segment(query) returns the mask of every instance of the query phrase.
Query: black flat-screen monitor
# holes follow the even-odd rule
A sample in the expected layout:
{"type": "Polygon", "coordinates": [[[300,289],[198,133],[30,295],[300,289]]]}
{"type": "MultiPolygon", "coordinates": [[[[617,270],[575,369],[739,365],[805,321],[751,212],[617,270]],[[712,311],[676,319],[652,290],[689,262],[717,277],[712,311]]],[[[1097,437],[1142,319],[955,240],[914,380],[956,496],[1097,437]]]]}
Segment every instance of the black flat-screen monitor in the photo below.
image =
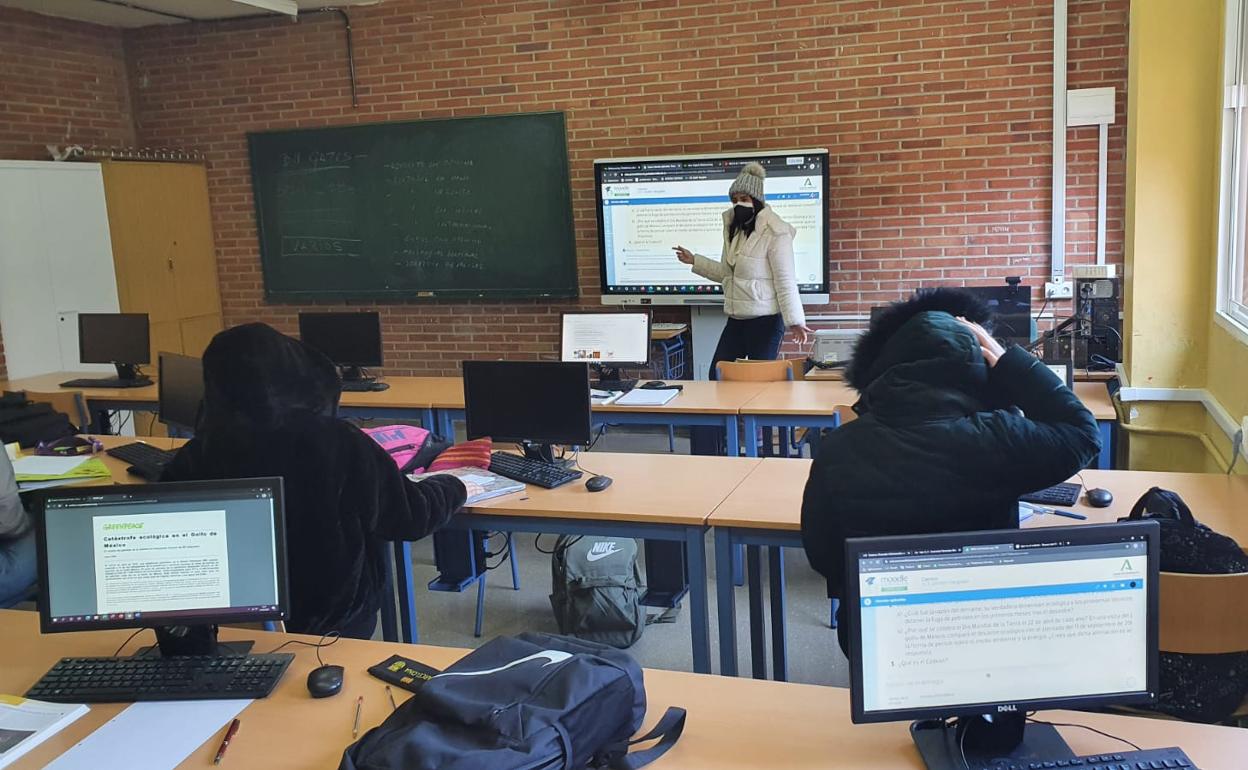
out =
{"type": "Polygon", "coordinates": [[[78,313],[79,355],[81,363],[137,365],[151,363],[149,314],[143,313],[78,313]]]}
{"type": "MultiPolygon", "coordinates": [[[[1084,709],[1151,702],[1158,692],[1158,603],[1159,525],[1153,520],[1126,523],[852,539],[846,541],[846,590],[850,643],[851,712],[854,723],[917,720],[911,731],[929,767],[944,767],[940,760],[956,731],[942,729],[949,717],[983,719],[969,744],[953,747],[966,752],[965,767],[983,767],[977,737],[1014,727],[1016,746],[1032,743],[1033,725],[1024,726],[1024,716],[1033,710],[1084,709]]],[[[996,745],[994,757],[1014,761],[1013,747],[996,745]]],[[[1062,740],[1050,729],[1036,729],[1038,740],[1062,740]]]]}
{"type": "Polygon", "coordinates": [[[697,275],[676,259],[673,247],[678,245],[714,260],[720,260],[724,249],[724,211],[731,207],[728,190],[747,162],[758,162],[765,168],[765,203],[797,231],[792,242],[795,279],[804,302],[819,304],[828,302],[829,284],[828,257],[829,224],[828,219],[829,174],[827,149],[788,150],[764,150],[726,154],[596,160],[594,165],[602,298],[603,304],[710,304],[722,302],[722,284],[697,275]]]}
{"type": "Polygon", "coordinates": [[[340,313],[307,312],[299,314],[300,338],[305,342],[325,354],[334,364],[344,367],[379,367],[383,365],[382,335],[379,314],[374,312],[340,313]]]}
{"type": "Polygon", "coordinates": [[[1016,284],[1011,285],[984,287],[966,287],[962,290],[978,297],[987,304],[992,313],[991,326],[988,330],[993,336],[1004,344],[1028,345],[1032,338],[1031,297],[1030,287],[1016,284]]]}
{"type": "Polygon", "coordinates": [[[592,435],[589,368],[585,363],[512,361],[463,361],[463,370],[466,419],[468,439],[491,437],[495,442],[570,445],[589,445],[592,435]]]}
{"type": "Polygon", "coordinates": [[[162,423],[192,430],[196,428],[200,417],[204,395],[204,387],[202,363],[200,358],[165,352],[160,352],[159,357],[158,394],[158,415],[162,423]]]}
{"type": "Polygon", "coordinates": [[[251,479],[61,488],[45,491],[36,521],[41,629],[44,633],[129,628],[189,626],[286,619],[289,613],[282,483],[280,478],[251,479]]]}

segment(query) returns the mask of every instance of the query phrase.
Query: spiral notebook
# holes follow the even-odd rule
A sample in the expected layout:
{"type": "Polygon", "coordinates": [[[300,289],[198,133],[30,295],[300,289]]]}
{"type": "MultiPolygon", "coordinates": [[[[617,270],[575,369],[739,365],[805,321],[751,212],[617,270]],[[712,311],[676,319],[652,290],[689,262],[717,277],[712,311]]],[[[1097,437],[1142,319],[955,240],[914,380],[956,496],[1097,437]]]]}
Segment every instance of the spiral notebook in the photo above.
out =
{"type": "Polygon", "coordinates": [[[526,488],[525,484],[499,475],[480,468],[470,467],[466,467],[430,473],[408,475],[410,479],[418,482],[431,476],[449,474],[457,477],[466,483],[472,483],[482,488],[482,492],[468,498],[465,504],[473,504],[505,495],[522,491],[526,488]]]}

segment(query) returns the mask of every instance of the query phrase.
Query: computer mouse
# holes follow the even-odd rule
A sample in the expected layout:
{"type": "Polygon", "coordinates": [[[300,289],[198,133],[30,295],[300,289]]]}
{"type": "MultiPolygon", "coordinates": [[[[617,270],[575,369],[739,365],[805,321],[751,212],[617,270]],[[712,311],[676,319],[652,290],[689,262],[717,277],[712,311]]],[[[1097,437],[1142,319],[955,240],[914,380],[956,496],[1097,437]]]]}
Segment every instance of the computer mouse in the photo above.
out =
{"type": "Polygon", "coordinates": [[[312,670],[307,676],[307,686],[312,698],[325,698],[339,693],[342,689],[344,678],[344,667],[337,665],[330,665],[326,664],[312,670]]]}
{"type": "Polygon", "coordinates": [[[1105,508],[1112,504],[1113,500],[1113,495],[1109,490],[1102,488],[1093,488],[1087,490],[1085,495],[1089,505],[1095,508],[1105,508]]]}
{"type": "Polygon", "coordinates": [[[604,490],[610,486],[613,480],[609,477],[605,476],[593,476],[586,481],[585,486],[588,491],[593,492],[599,492],[604,490]]]}
{"type": "Polygon", "coordinates": [[[639,386],[643,389],[663,389],[667,387],[666,383],[662,381],[648,381],[639,386]]]}

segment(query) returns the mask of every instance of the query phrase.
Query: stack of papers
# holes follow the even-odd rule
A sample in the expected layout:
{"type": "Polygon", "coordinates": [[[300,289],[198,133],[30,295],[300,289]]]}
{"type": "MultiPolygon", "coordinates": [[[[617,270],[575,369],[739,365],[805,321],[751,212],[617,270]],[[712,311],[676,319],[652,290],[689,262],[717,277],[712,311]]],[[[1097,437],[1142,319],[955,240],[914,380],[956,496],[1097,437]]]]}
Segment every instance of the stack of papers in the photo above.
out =
{"type": "Polygon", "coordinates": [[[110,471],[100,458],[86,456],[75,456],[65,457],[32,455],[21,457],[12,463],[19,489],[23,491],[79,483],[89,480],[110,477],[110,471]]]}
{"type": "Polygon", "coordinates": [[[84,705],[50,703],[13,696],[0,695],[0,768],[6,767],[77,719],[88,712],[88,707],[84,705]]]}
{"type": "Polygon", "coordinates": [[[522,491],[526,488],[525,484],[502,476],[487,470],[471,467],[465,467],[420,474],[409,475],[410,479],[417,482],[430,477],[440,475],[452,475],[458,477],[466,484],[475,484],[482,491],[467,498],[466,503],[470,505],[501,496],[522,491]]]}
{"type": "Polygon", "coordinates": [[[649,406],[664,405],[676,397],[679,391],[675,389],[651,389],[635,388],[614,401],[616,405],[625,406],[649,406]]]}

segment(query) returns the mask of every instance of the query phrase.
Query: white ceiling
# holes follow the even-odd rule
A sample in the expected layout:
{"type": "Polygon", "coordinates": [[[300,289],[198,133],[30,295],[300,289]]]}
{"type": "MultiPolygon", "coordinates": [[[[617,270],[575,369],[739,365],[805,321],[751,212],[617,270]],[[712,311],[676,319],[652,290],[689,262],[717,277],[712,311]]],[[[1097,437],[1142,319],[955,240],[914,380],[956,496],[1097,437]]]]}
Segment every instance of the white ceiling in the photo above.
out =
{"type": "Polygon", "coordinates": [[[130,28],[161,24],[174,24],[192,20],[217,20],[275,12],[293,15],[299,10],[308,11],[330,6],[371,5],[382,0],[0,0],[0,6],[17,8],[52,16],[84,21],[109,26],[130,28]]]}

